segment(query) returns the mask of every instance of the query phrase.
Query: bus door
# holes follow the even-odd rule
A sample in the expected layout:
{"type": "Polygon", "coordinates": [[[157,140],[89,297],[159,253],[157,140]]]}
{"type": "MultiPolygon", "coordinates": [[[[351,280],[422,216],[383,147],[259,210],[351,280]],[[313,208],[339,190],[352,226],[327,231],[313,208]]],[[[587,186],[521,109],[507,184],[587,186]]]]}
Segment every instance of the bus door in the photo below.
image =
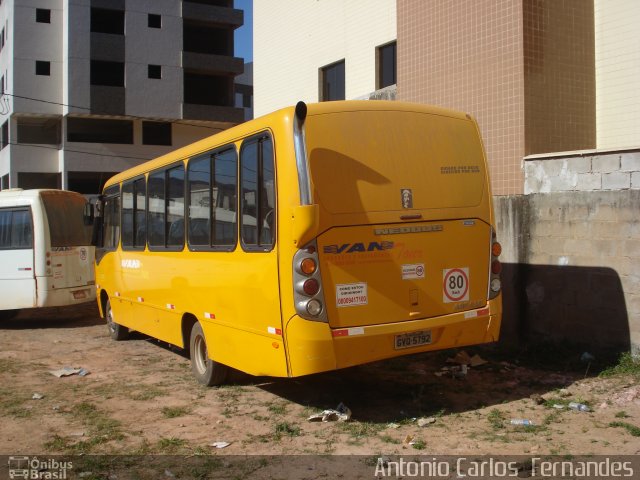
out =
{"type": "Polygon", "coordinates": [[[34,273],[33,226],[30,207],[0,208],[0,309],[14,309],[35,307],[36,302],[36,289],[34,273]]]}

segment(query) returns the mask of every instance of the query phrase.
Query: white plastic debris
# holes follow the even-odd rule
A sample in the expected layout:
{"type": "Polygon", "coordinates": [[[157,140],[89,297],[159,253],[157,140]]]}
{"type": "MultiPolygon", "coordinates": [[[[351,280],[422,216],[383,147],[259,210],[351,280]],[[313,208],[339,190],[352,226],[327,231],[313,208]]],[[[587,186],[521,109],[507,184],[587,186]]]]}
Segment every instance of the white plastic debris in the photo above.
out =
{"type": "Polygon", "coordinates": [[[37,400],[43,399],[44,397],[45,396],[39,393],[35,393],[32,395],[32,399],[37,400]]]}
{"type": "Polygon", "coordinates": [[[351,410],[345,405],[341,402],[335,409],[329,409],[325,410],[320,413],[311,415],[308,419],[308,421],[315,422],[348,421],[351,417],[351,410]]]}
{"type": "Polygon", "coordinates": [[[436,422],[436,418],[432,417],[427,417],[429,418],[421,418],[417,420],[417,423],[419,427],[424,427],[430,424],[432,424],[436,422]]]}
{"type": "Polygon", "coordinates": [[[222,449],[227,447],[231,444],[230,442],[220,441],[216,441],[209,445],[218,449],[222,449]]]}
{"type": "Polygon", "coordinates": [[[83,368],[75,368],[66,366],[61,369],[50,371],[51,374],[59,378],[73,375],[86,376],[91,372],[83,368]]]}

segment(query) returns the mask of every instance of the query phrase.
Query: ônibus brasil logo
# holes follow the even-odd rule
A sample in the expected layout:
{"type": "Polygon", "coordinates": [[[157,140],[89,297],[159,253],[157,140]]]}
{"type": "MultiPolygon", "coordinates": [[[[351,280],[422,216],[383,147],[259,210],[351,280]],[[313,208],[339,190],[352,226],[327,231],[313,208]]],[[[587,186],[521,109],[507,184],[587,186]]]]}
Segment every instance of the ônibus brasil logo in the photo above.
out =
{"type": "Polygon", "coordinates": [[[64,480],[68,478],[68,471],[73,468],[72,462],[61,461],[54,459],[41,460],[36,457],[31,458],[26,456],[10,456],[8,460],[9,479],[42,480],[64,480]]]}

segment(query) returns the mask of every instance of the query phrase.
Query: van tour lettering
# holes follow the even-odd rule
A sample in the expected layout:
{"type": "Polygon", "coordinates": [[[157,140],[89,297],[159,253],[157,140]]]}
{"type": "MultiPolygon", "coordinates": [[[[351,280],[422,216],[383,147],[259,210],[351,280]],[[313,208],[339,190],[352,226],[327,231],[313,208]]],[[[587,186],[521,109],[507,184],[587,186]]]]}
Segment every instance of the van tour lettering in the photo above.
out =
{"type": "Polygon", "coordinates": [[[384,242],[370,242],[366,247],[364,243],[347,243],[340,245],[328,245],[324,247],[324,254],[335,254],[350,253],[367,252],[388,250],[394,248],[394,242],[382,241],[384,242]]]}

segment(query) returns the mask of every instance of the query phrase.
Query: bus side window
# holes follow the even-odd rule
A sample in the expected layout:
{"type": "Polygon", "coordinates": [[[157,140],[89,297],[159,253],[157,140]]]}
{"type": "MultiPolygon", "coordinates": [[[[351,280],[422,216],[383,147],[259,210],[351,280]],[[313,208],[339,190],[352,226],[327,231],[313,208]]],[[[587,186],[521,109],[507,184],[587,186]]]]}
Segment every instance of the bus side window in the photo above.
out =
{"type": "Polygon", "coordinates": [[[29,249],[33,248],[33,231],[30,210],[26,209],[9,209],[5,210],[0,210],[0,249],[29,249]]]}
{"type": "Polygon", "coordinates": [[[107,188],[104,193],[103,216],[103,234],[102,249],[107,250],[116,250],[120,237],[120,189],[118,185],[107,188]]]}
{"type": "Polygon", "coordinates": [[[184,220],[185,207],[184,196],[184,167],[182,165],[168,170],[167,193],[167,247],[183,247],[184,243],[184,233],[185,229],[184,220]]]}
{"type": "Polygon", "coordinates": [[[271,138],[265,135],[258,138],[252,139],[243,144],[241,152],[241,233],[242,243],[247,251],[269,251],[273,248],[275,241],[275,179],[273,147],[271,138]]]}
{"type": "Polygon", "coordinates": [[[148,220],[148,243],[150,247],[165,247],[165,171],[151,173],[148,178],[149,213],[148,220]]]}
{"type": "Polygon", "coordinates": [[[134,181],[130,181],[123,183],[122,190],[122,245],[124,249],[143,249],[146,242],[146,190],[144,178],[140,178],[134,181]]]}
{"type": "Polygon", "coordinates": [[[149,208],[148,227],[148,242],[150,247],[163,248],[182,248],[184,244],[184,217],[185,213],[184,190],[184,164],[150,174],[148,182],[149,208]]]}

